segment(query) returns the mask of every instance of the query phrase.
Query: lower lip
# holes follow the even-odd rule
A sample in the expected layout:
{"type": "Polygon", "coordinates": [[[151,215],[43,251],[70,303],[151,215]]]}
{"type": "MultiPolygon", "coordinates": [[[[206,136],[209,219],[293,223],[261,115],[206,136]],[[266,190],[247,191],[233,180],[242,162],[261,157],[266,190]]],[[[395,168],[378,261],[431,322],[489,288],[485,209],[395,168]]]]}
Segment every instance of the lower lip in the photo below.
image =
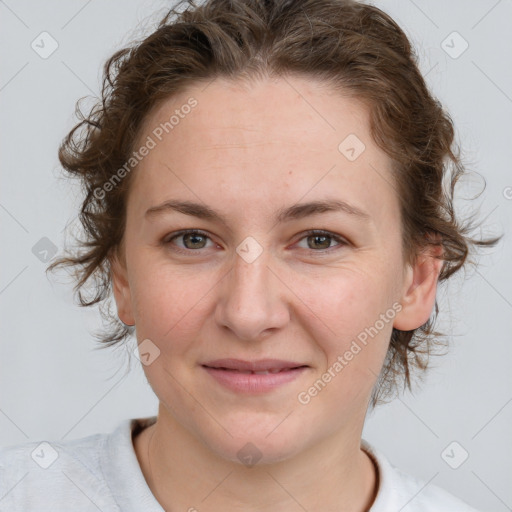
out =
{"type": "Polygon", "coordinates": [[[259,374],[252,374],[214,368],[203,366],[204,369],[218,382],[227,388],[236,392],[253,393],[253,394],[271,391],[298,378],[309,367],[304,367],[281,371],[277,373],[259,374]]]}

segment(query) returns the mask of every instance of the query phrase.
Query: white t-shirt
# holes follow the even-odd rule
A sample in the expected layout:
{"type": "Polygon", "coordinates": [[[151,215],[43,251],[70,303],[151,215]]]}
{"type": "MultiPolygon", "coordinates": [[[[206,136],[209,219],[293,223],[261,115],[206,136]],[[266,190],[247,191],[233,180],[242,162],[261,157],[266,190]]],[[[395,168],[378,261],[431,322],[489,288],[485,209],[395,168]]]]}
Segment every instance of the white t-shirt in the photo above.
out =
{"type": "MultiPolygon", "coordinates": [[[[111,433],[96,434],[74,440],[50,442],[28,442],[0,449],[0,512],[22,512],[68,512],[72,510],[76,512],[160,512],[164,510],[154,497],[144,478],[133,447],[132,436],[156,420],[155,416],[146,418],[126,419],[111,433]]],[[[431,485],[404,473],[392,466],[381,452],[362,439],[361,446],[376,463],[379,474],[379,490],[370,512],[477,512],[476,510],[435,485],[431,485]]],[[[195,507],[199,512],[203,508],[198,502],[195,507]]],[[[189,511],[194,509],[193,503],[189,511]]]]}

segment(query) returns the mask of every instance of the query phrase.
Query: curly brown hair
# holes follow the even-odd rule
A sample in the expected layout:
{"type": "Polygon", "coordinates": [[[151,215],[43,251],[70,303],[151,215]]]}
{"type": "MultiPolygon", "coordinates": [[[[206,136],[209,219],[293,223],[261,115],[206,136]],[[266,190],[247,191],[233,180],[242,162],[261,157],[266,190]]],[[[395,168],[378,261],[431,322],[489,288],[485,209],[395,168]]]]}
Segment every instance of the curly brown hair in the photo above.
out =
{"type": "MultiPolygon", "coordinates": [[[[461,223],[456,217],[454,209],[454,187],[466,171],[454,140],[454,128],[450,116],[430,92],[418,67],[418,58],[406,35],[390,16],[374,6],[351,0],[210,0],[198,5],[192,0],[172,7],[149,36],[118,51],[105,63],[101,99],[85,117],[77,104],[76,111],[80,121],[64,139],[59,149],[59,159],[65,170],[80,180],[85,194],[79,216],[85,235],[76,253],[63,256],[48,267],[48,272],[62,265],[74,267],[75,289],[81,306],[99,305],[102,316],[109,326],[96,336],[103,347],[112,346],[128,338],[134,332],[112,313],[111,256],[122,248],[126,214],[126,199],[134,172],[130,172],[106,193],[97,193],[129,161],[142,126],[150,111],[162,101],[199,82],[217,78],[248,79],[264,76],[298,75],[311,77],[361,101],[369,107],[371,134],[376,144],[394,161],[394,186],[400,200],[404,256],[412,264],[418,252],[429,245],[443,245],[443,263],[438,281],[446,280],[470,261],[469,255],[475,248],[495,245],[501,237],[482,240],[470,237],[474,219],[461,223]],[[88,287],[93,293],[88,299],[84,292],[88,287]]],[[[433,328],[439,310],[436,301],[433,315],[423,326],[411,331],[393,330],[386,359],[371,399],[372,408],[398,389],[399,381],[411,389],[411,369],[426,370],[429,357],[444,336],[433,328]]]]}

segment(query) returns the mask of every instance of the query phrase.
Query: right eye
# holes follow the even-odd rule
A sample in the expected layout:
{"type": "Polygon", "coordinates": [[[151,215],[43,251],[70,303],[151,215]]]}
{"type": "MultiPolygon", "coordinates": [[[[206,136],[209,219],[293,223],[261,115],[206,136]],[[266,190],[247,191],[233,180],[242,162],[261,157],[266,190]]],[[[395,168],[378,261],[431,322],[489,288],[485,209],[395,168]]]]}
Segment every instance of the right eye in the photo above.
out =
{"type": "Polygon", "coordinates": [[[190,229],[188,230],[183,230],[166,237],[163,241],[163,245],[176,245],[173,240],[181,239],[184,247],[177,245],[179,252],[190,252],[205,248],[205,245],[210,238],[205,232],[194,229],[190,229]]]}

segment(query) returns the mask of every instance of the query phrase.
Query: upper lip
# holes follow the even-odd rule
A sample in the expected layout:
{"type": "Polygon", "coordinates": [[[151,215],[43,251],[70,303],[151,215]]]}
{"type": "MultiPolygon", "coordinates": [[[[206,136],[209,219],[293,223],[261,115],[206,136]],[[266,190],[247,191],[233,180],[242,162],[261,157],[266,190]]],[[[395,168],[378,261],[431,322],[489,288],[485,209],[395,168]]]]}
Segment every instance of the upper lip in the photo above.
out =
{"type": "Polygon", "coordinates": [[[253,361],[249,361],[237,359],[228,358],[224,359],[219,359],[203,363],[203,365],[212,368],[221,368],[244,371],[255,371],[278,370],[308,366],[302,363],[275,359],[264,359],[253,361]]]}

